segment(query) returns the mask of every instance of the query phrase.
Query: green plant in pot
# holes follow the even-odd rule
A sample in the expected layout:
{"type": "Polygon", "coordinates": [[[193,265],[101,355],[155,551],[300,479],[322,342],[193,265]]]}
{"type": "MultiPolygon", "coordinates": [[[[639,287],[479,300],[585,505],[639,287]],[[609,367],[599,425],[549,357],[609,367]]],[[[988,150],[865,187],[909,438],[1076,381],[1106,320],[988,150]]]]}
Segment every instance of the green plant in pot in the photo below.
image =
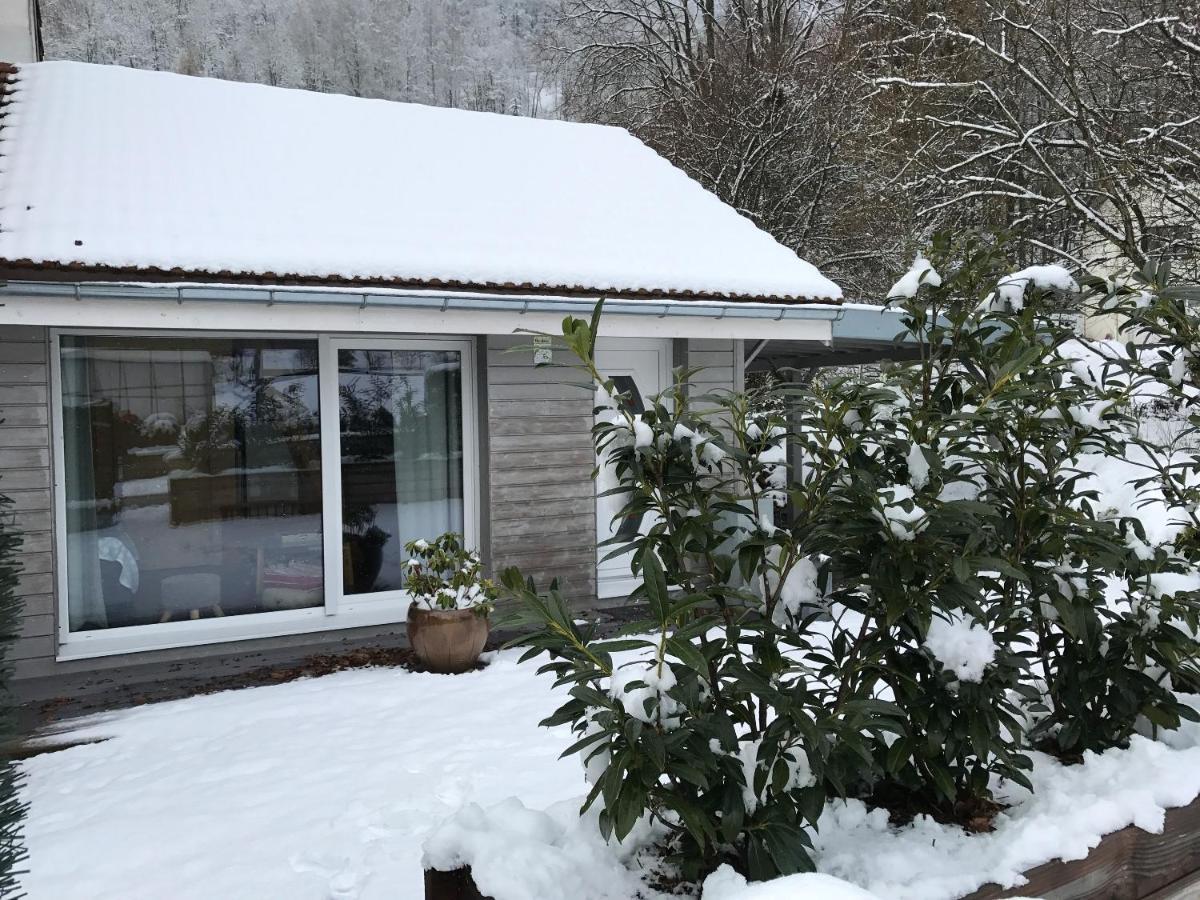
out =
{"type": "Polygon", "coordinates": [[[476,553],[466,549],[461,534],[445,533],[431,541],[420,539],[406,543],[405,548],[409,555],[405,587],[412,599],[407,618],[409,641],[418,659],[431,670],[440,673],[461,673],[474,668],[487,640],[489,628],[488,614],[492,611],[497,591],[494,584],[483,576],[481,561],[476,553]]]}

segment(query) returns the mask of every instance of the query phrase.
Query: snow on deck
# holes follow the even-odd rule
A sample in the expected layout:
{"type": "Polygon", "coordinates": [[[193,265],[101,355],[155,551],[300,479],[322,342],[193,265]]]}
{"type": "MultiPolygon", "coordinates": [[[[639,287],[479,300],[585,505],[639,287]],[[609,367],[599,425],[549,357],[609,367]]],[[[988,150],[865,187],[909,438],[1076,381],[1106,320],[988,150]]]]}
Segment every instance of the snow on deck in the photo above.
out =
{"type": "Polygon", "coordinates": [[[841,292],[830,280],[622,129],[455,110],[80,63],[49,62],[21,66],[4,112],[0,146],[6,162],[0,180],[0,261],[118,270],[143,269],[201,274],[243,274],[420,285],[447,285],[784,299],[836,299],[841,292]]]}

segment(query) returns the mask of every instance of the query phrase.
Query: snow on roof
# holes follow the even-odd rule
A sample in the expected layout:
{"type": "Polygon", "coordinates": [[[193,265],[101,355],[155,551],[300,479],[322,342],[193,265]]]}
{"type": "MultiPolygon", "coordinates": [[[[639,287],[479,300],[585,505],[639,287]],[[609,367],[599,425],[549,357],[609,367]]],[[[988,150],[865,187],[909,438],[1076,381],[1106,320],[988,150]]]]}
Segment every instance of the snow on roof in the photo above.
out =
{"type": "Polygon", "coordinates": [[[790,300],[840,298],[838,286],[622,129],[463,111],[80,63],[48,62],[20,66],[10,84],[0,134],[0,269],[69,268],[82,273],[161,280],[163,275],[345,283],[790,300]]]}

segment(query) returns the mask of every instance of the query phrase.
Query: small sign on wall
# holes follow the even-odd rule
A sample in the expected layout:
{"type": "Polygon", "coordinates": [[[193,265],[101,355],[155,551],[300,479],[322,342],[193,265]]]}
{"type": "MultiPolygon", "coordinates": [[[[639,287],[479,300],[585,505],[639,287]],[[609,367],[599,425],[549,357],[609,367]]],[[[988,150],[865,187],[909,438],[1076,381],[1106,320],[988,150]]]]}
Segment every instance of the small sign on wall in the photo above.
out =
{"type": "Polygon", "coordinates": [[[553,357],[552,338],[547,335],[535,335],[533,338],[533,345],[534,351],[533,360],[534,366],[548,365],[553,363],[553,357]]]}

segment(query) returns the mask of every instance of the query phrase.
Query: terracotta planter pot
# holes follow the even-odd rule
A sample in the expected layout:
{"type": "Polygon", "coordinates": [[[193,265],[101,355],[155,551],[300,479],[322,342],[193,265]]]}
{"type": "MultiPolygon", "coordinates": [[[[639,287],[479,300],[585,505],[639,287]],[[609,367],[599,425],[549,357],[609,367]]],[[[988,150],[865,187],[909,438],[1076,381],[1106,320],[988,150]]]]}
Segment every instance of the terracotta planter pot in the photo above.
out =
{"type": "Polygon", "coordinates": [[[473,669],[486,643],[489,631],[488,617],[477,615],[473,610],[428,610],[411,603],[407,616],[408,639],[417,658],[432,671],[447,674],[461,673],[473,669]]]}

